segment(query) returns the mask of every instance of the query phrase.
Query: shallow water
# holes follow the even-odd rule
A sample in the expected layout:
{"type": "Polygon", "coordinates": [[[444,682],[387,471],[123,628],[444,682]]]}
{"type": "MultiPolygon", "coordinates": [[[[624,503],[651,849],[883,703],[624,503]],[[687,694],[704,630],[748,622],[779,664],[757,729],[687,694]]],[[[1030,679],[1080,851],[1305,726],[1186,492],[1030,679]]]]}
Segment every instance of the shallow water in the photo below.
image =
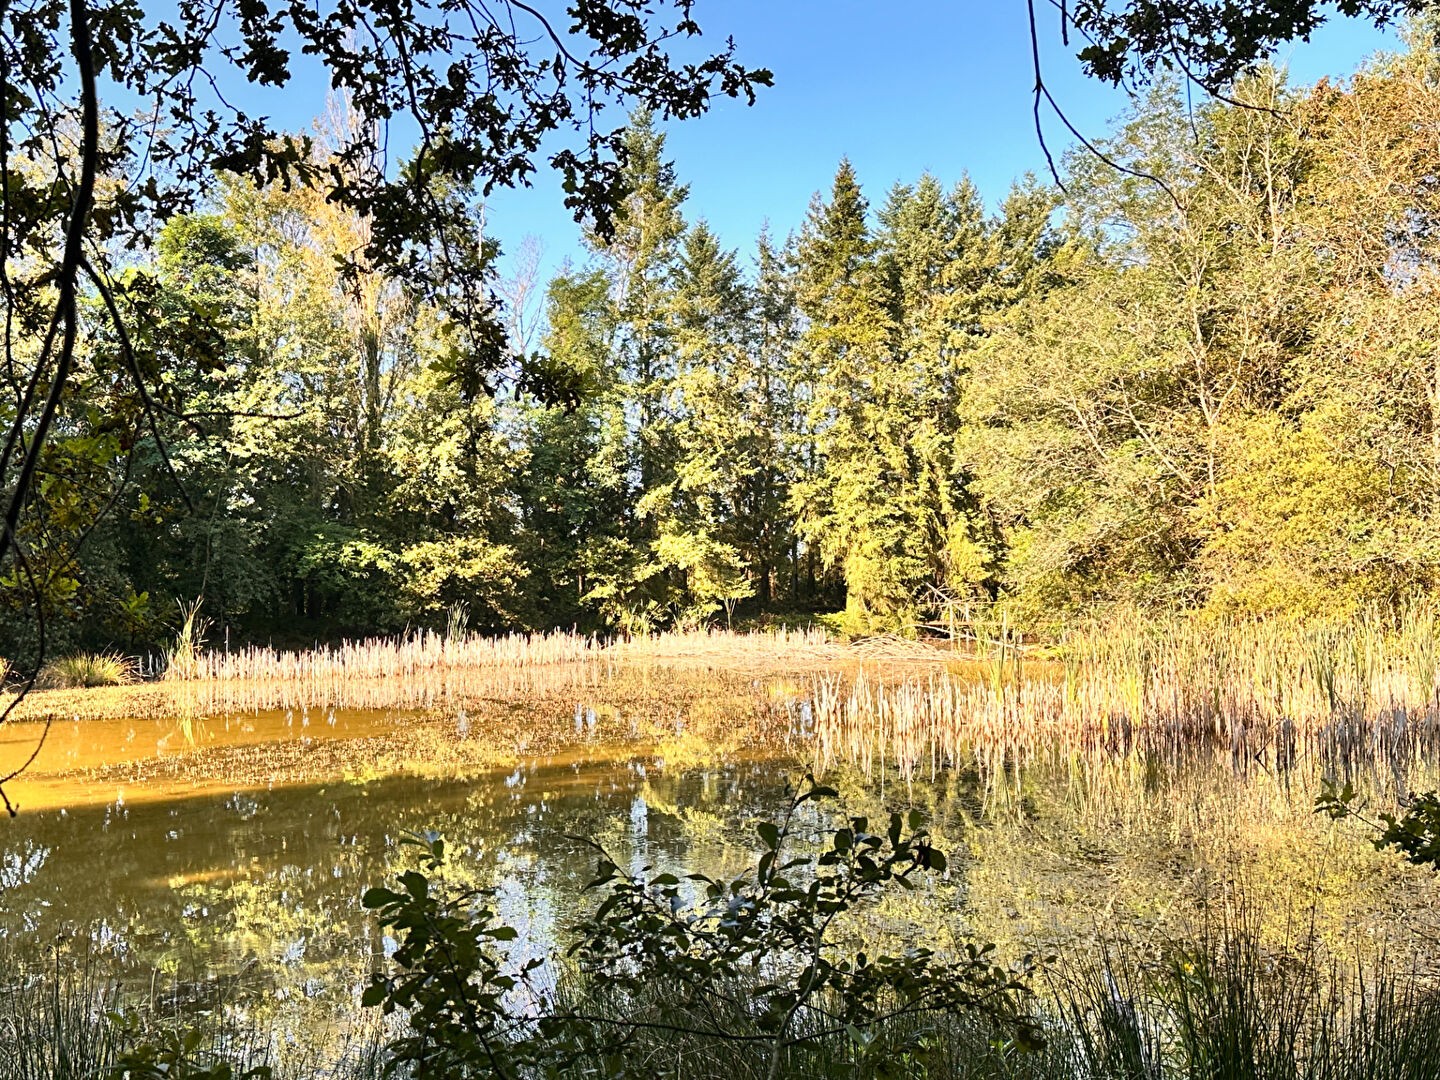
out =
{"type": "Polygon", "coordinates": [[[144,718],[110,718],[58,721],[49,724],[29,722],[0,725],[0,776],[29,761],[27,768],[5,788],[13,804],[30,811],[104,803],[147,800],[191,793],[197,788],[196,778],[152,777],[139,784],[105,782],[94,777],[95,771],[122,763],[177,762],[202,750],[272,746],[289,743],[297,747],[312,747],[317,741],[364,740],[391,732],[404,718],[390,711],[337,711],[297,715],[291,711],[274,710],[262,713],[202,719],[144,718]]]}
{"type": "MultiPolygon", "coordinates": [[[[755,820],[774,816],[808,751],[805,677],[636,668],[630,675],[555,679],[444,711],[278,709],[198,720],[94,719],[55,722],[29,772],[6,788],[21,815],[0,825],[0,966],[43,974],[60,964],[88,963],[135,993],[156,994],[185,1009],[219,1006],[273,1030],[322,1034],[355,1011],[359,990],[388,947],[360,906],[360,894],[416,860],[404,836],[429,830],[446,836],[453,882],[497,888],[500,911],[534,950],[559,939],[581,910],[597,855],[576,836],[598,841],[625,865],[735,873],[753,858],[755,820]]],[[[1248,897],[1283,931],[1293,905],[1323,898],[1314,918],[1342,949],[1402,931],[1396,955],[1436,936],[1440,894],[1431,877],[1407,871],[1314,819],[1310,773],[1278,776],[1260,764],[1239,773],[1224,746],[1211,758],[1158,761],[1132,749],[1079,762],[1073,756],[1014,758],[970,754],[931,785],[848,773],[836,782],[868,814],[915,802],[931,811],[956,879],[909,914],[940,934],[973,934],[1017,953],[1125,936],[1163,942],[1185,932],[1187,913],[1248,897]]],[[[0,726],[0,768],[11,768],[35,749],[42,725],[0,726]]]]}
{"type": "MultiPolygon", "coordinates": [[[[449,873],[457,882],[497,887],[503,916],[531,942],[553,941],[575,915],[577,899],[594,872],[596,853],[571,837],[590,836],[632,865],[714,866],[746,856],[732,845],[742,820],[774,809],[787,774],[781,764],[753,758],[705,768],[665,769],[646,748],[582,744],[566,752],[522,760],[512,768],[423,777],[402,775],[224,790],[167,779],[55,804],[75,791],[75,779],[40,778],[17,795],[51,805],[27,810],[0,828],[0,947],[10,960],[43,972],[56,943],[138,990],[154,988],[195,1005],[241,1002],[246,1016],[297,1031],[352,1013],[360,985],[386,949],[358,897],[415,859],[401,838],[430,829],[445,836],[453,853],[449,873]]],[[[37,766],[91,766],[103,763],[118,738],[143,755],[167,754],[174,735],[163,723],[118,721],[56,727],[37,766]]],[[[348,739],[356,751],[407,717],[337,714],[335,723],[300,731],[272,717],[213,723],[196,736],[196,744],[255,745],[312,738],[348,739]]]]}

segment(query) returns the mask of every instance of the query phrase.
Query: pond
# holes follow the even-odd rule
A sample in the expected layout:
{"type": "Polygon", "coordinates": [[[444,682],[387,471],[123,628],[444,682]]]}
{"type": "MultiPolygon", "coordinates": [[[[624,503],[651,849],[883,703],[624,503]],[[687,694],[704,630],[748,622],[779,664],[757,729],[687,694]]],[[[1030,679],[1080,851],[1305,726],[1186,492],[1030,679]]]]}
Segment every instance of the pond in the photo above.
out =
{"type": "MultiPolygon", "coordinates": [[[[823,764],[853,813],[920,806],[952,858],[950,872],[898,915],[940,942],[978,936],[1011,955],[1034,949],[1072,955],[1117,943],[1143,948],[1191,932],[1206,910],[1254,911],[1279,940],[1307,917],[1331,949],[1385,948],[1430,964],[1440,901],[1432,876],[1380,854],[1311,813],[1317,772],[1238,767],[1228,746],[1198,743],[1170,757],[1131,743],[1087,754],[1058,745],[1053,753],[974,747],[929,769],[887,769],[863,754],[838,755],[827,732],[817,732],[816,701],[914,679],[915,666],[826,664],[811,667],[619,666],[600,672],[563,667],[540,678],[506,681],[429,710],[300,706],[169,717],[151,699],[121,715],[12,724],[3,729],[0,764],[25,756],[45,733],[41,754],[9,792],[22,810],[0,830],[0,944],[10,965],[40,973],[79,963],[180,1010],[224,1008],[250,1022],[313,1040],[342,1036],[367,976],[389,947],[358,902],[363,891],[415,862],[404,836],[432,830],[448,839],[454,879],[497,888],[501,912],[531,950],[561,939],[579,912],[600,844],[625,865],[737,873],[755,855],[754,826],[783,806],[786,785],[823,764]]],[[[1420,783],[1430,765],[1418,758],[1406,768],[1420,783]]]]}
{"type": "Polygon", "coordinates": [[[621,676],[565,671],[543,682],[508,683],[453,710],[287,709],[204,717],[122,716],[15,723],[0,729],[0,765],[26,758],[43,737],[40,754],[8,792],[21,811],[0,830],[0,946],[10,963],[44,974],[57,962],[89,964],[135,993],[158,991],[183,1007],[240,1006],[248,1017],[292,1031],[331,1025],[353,1015],[360,986],[386,949],[358,898],[411,859],[400,839],[426,830],[444,834],[454,852],[453,873],[498,889],[505,917],[537,948],[559,937],[595,867],[596,853],[574,837],[600,840],[632,864],[740,866],[748,854],[747,826],[781,805],[795,757],[750,741],[755,711],[784,714],[786,682],[701,672],[657,689],[654,671],[637,669],[621,676]]]}

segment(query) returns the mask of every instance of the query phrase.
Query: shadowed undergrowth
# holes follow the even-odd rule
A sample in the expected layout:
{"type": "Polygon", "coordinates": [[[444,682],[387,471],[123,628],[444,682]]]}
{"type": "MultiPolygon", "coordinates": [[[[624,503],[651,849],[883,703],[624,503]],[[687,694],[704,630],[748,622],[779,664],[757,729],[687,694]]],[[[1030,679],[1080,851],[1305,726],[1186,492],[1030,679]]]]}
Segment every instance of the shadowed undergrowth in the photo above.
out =
{"type": "MultiPolygon", "coordinates": [[[[1362,976],[1297,951],[1271,954],[1242,931],[1191,941],[1148,960],[1113,951],[1099,966],[1073,970],[1062,964],[1038,980],[1034,1013],[1044,1046],[1020,1048],[1004,1024],[969,1011],[900,1016],[870,1030],[833,1032],[784,1057],[775,1075],[1042,1080],[1192,1080],[1228,1077],[1267,1080],[1413,1080],[1440,1075],[1440,997],[1424,979],[1382,964],[1362,976]]],[[[256,1030],[222,1014],[121,1019],[113,992],[74,970],[7,989],[0,997],[0,1074],[11,1080],[75,1080],[104,1077],[224,1077],[263,1065],[279,1080],[330,1076],[339,1080],[380,1080],[385,1059],[373,1034],[318,1051],[296,1047],[285,1032],[256,1030]]],[[[696,1027],[697,1013],[680,1008],[666,986],[619,994],[575,981],[561,991],[564,1008],[596,1017],[596,1028],[626,1028],[623,1053],[579,1048],[570,1064],[554,1074],[514,1072],[500,1075],[665,1077],[731,1080],[772,1075],[762,1039],[714,1039],[674,1029],[696,1027]]],[[[738,1035],[760,1034],[749,1007],[754,984],[717,983],[703,1013],[738,1035]]],[[[483,1075],[478,1072],[418,1072],[401,1067],[399,1075],[483,1075]]]]}

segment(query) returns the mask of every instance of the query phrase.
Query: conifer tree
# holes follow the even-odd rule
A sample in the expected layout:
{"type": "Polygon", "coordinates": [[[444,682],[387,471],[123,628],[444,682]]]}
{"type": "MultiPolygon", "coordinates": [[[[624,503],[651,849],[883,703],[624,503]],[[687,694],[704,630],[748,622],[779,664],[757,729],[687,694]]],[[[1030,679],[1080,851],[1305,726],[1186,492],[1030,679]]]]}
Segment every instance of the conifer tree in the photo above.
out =
{"type": "Polygon", "coordinates": [[[894,337],[893,306],[878,261],[867,217],[868,206],[849,161],[840,162],[828,202],[816,195],[797,244],[796,278],[798,306],[807,323],[798,350],[800,368],[811,389],[809,424],[814,434],[815,460],[808,474],[794,488],[801,535],[818,553],[825,569],[838,572],[847,590],[847,608],[858,625],[901,616],[909,604],[908,580],[915,568],[905,563],[902,516],[895,509],[907,463],[897,449],[893,392],[894,337]]]}
{"type": "MultiPolygon", "coordinates": [[[[668,481],[674,441],[669,399],[676,370],[670,313],[673,297],[673,284],[686,227],[681,208],[688,197],[688,187],[677,182],[672,164],[665,159],[665,138],[648,112],[635,113],[624,139],[626,199],[612,237],[606,240],[592,234],[591,241],[609,275],[618,362],[628,384],[628,394],[634,410],[635,467],[641,496],[668,481]]],[[[654,526],[645,525],[645,534],[654,537],[654,526]]]]}

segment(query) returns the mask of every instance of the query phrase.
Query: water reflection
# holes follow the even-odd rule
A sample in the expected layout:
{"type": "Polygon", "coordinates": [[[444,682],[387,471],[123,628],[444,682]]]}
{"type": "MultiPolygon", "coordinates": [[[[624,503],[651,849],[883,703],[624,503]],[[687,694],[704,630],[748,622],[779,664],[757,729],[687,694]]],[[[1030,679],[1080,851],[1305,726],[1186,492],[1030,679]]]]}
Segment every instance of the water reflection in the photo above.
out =
{"type": "Polygon", "coordinates": [[[88,937],[109,970],[141,991],[158,975],[172,992],[245,1001],[247,1016],[295,1028],[315,1026],[352,1010],[359,986],[385,945],[360,907],[359,896],[412,858],[398,842],[407,831],[441,831],[456,854],[448,873],[462,882],[498,886],[502,914],[531,941],[550,941],[575,913],[575,898],[594,872],[593,855],[566,835],[599,837],[635,865],[739,862],[744,819],[776,805],[785,770],[754,761],[682,772],[658,771],[629,756],[571,757],[528,760],[509,771],[440,779],[401,777],[143,800],[27,813],[6,827],[0,859],[0,933],[8,952],[42,966],[57,938],[88,937]],[[713,818],[717,827],[698,840],[677,809],[713,818]]]}
{"type": "MultiPolygon", "coordinates": [[[[953,879],[892,909],[897,918],[927,927],[918,939],[951,945],[970,933],[1010,951],[1072,951],[1074,938],[1138,934],[1151,941],[1177,940],[1191,911],[1248,897],[1282,936],[1294,905],[1325,896],[1315,924],[1336,927],[1336,952],[1362,939],[1376,945],[1396,929],[1428,935],[1440,898],[1435,881],[1386,863],[1355,837],[1344,847],[1311,810],[1320,775],[1355,775],[1384,797],[1434,784],[1440,743],[1405,718],[1352,735],[1331,727],[1303,735],[1282,726],[1270,753],[1237,757],[1229,738],[1138,737],[1124,725],[1083,746],[1057,738],[1020,740],[1010,714],[996,714],[989,741],[966,729],[935,728],[946,744],[889,721],[839,738],[806,680],[699,673],[680,679],[644,667],[597,688],[567,683],[565,693],[522,701],[504,694],[431,715],[299,707],[198,719],[93,720],[56,724],[42,755],[14,790],[26,812],[0,827],[0,959],[46,970],[57,938],[85,939],[106,969],[138,994],[158,987],[184,1005],[216,1005],[284,1032],[325,1032],[354,1011],[360,987],[388,944],[359,906],[360,895],[415,857],[400,841],[406,833],[435,829],[447,838],[458,883],[495,886],[502,916],[522,933],[521,947],[539,949],[576,918],[582,887],[594,875],[593,855],[569,834],[596,839],[625,864],[732,874],[750,860],[754,818],[774,816],[796,759],[827,767],[852,810],[880,821],[884,812],[917,804],[927,809],[941,849],[952,853],[953,879]]],[[[0,727],[0,764],[33,746],[34,724],[0,727]]],[[[1395,955],[1408,955],[1409,938],[1396,940],[1395,955]]]]}

